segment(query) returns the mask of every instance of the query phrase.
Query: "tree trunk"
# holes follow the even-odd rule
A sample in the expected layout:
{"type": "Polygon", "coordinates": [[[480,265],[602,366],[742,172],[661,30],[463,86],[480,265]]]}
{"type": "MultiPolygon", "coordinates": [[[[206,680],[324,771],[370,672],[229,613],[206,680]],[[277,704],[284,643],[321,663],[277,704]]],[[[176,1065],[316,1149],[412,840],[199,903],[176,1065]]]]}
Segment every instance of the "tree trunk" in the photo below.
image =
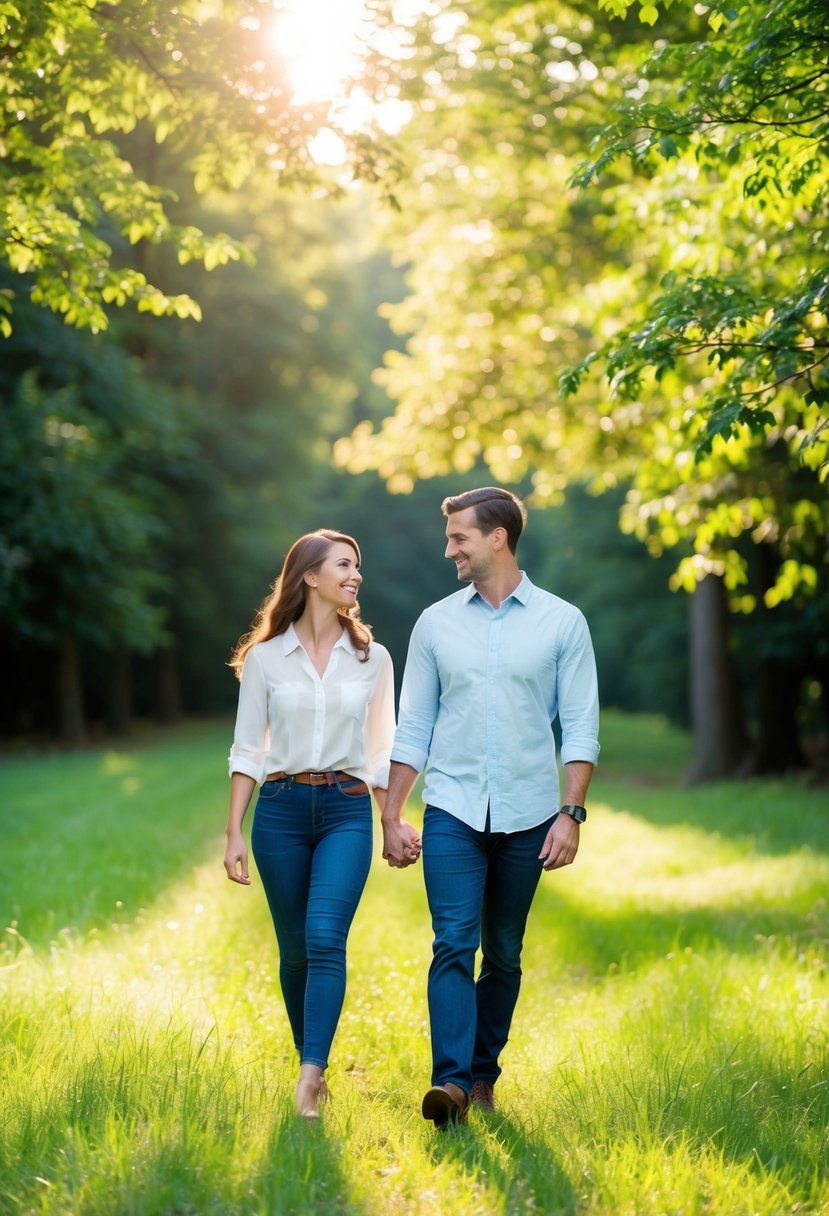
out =
{"type": "MultiPolygon", "coordinates": [[[[800,744],[797,714],[800,698],[800,673],[762,649],[756,660],[757,683],[756,688],[757,736],[745,769],[748,775],[783,773],[795,769],[806,767],[807,762],[800,744]]],[[[764,606],[764,594],[774,583],[778,562],[777,554],[765,543],[756,548],[756,561],[758,573],[758,614],[771,627],[771,611],[764,606]]],[[[773,633],[768,627],[763,633],[768,637],[773,633]]]]}
{"type": "Polygon", "coordinates": [[[175,645],[158,652],[157,711],[157,718],[164,723],[171,723],[180,719],[182,715],[180,680],[175,645]]]}
{"type": "Polygon", "coordinates": [[[59,641],[56,674],[57,716],[58,734],[61,739],[72,744],[78,745],[86,742],[86,728],[81,671],[80,655],[77,638],[68,631],[63,633],[59,641]]]}
{"type": "Polygon", "coordinates": [[[765,656],[760,659],[757,674],[757,711],[758,717],[757,736],[746,767],[746,775],[779,774],[808,766],[801,748],[796,716],[799,703],[800,680],[780,662],[765,656]]]}
{"type": "Polygon", "coordinates": [[[124,647],[120,647],[110,653],[109,682],[108,726],[111,733],[118,735],[129,735],[132,715],[132,696],[131,659],[128,650],[124,647]]]}
{"type": "Polygon", "coordinates": [[[717,575],[707,575],[697,586],[691,601],[691,712],[694,743],[694,759],[684,784],[694,784],[730,776],[738,771],[745,752],[745,740],[736,678],[729,650],[729,619],[723,580],[717,575]]]}

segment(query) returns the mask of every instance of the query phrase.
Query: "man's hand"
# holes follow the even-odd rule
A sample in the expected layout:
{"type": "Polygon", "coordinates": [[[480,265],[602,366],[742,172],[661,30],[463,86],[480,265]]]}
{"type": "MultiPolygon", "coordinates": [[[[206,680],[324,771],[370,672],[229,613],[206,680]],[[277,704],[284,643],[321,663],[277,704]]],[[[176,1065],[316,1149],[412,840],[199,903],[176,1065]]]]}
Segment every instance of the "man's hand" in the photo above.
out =
{"type": "Polygon", "coordinates": [[[543,870],[551,870],[572,864],[578,851],[580,834],[579,826],[571,816],[564,814],[558,814],[546,837],[539,857],[544,860],[543,870]]]}
{"type": "Polygon", "coordinates": [[[417,862],[421,851],[421,838],[415,828],[404,821],[388,822],[383,820],[383,856],[391,868],[404,868],[417,862]]]}
{"type": "Polygon", "coordinates": [[[381,817],[384,840],[383,856],[392,868],[404,868],[417,862],[421,849],[420,835],[413,827],[401,819],[401,815],[418,775],[417,770],[410,766],[393,760],[390,766],[389,782],[381,817]]]}

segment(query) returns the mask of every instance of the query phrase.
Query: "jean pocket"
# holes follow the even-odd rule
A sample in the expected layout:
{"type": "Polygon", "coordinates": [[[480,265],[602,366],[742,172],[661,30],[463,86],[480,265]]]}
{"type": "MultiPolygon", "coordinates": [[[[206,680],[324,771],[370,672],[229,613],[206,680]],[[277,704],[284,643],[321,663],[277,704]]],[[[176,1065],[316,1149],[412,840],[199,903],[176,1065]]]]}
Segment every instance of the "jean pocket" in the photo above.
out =
{"type": "Polygon", "coordinates": [[[287,782],[283,780],[277,781],[266,781],[260,786],[259,797],[260,800],[271,801],[275,800],[284,790],[287,786],[287,782]]]}
{"type": "Polygon", "coordinates": [[[352,798],[362,798],[368,796],[370,792],[367,783],[355,777],[349,777],[345,779],[336,778],[337,787],[344,796],[352,798]]]}

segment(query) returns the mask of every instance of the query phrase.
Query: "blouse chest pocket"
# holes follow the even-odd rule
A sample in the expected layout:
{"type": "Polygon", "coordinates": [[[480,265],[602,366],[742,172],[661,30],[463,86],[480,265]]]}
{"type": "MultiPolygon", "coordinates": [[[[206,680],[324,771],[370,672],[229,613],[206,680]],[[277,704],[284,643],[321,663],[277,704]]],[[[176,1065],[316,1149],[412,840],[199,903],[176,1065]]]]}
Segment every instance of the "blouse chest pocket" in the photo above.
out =
{"type": "Polygon", "coordinates": [[[269,710],[271,717],[284,717],[295,713],[299,710],[313,710],[314,706],[313,693],[297,683],[281,682],[269,684],[268,697],[269,710]]]}
{"type": "Polygon", "coordinates": [[[365,716],[369,692],[368,687],[363,681],[344,681],[340,687],[340,710],[344,715],[361,720],[365,716]]]}

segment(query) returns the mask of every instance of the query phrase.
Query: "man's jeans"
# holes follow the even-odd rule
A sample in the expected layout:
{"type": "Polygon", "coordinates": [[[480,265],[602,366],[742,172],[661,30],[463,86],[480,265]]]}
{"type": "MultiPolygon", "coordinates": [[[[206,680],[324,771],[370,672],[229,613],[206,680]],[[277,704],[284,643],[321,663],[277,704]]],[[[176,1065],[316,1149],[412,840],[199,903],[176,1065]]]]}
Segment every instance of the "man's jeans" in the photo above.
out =
{"type": "Polygon", "coordinates": [[[475,1081],[495,1082],[500,1075],[499,1056],[507,1041],[521,980],[520,958],[527,916],[543,868],[539,854],[554,817],[531,829],[512,833],[476,831],[440,808],[426,806],[423,833],[424,874],[434,933],[433,958],[429,973],[428,993],[433,1059],[432,1085],[454,1083],[469,1093],[475,1081]],[[480,943],[483,958],[477,984],[474,977],[475,954],[480,943]]]}
{"type": "Polygon", "coordinates": [[[300,1061],[325,1068],[343,1003],[346,986],[346,939],[369,872],[373,835],[371,796],[349,794],[347,785],[303,785],[288,779],[263,784],[256,807],[250,842],[273,919],[280,953],[280,984],[300,1061]]]}

